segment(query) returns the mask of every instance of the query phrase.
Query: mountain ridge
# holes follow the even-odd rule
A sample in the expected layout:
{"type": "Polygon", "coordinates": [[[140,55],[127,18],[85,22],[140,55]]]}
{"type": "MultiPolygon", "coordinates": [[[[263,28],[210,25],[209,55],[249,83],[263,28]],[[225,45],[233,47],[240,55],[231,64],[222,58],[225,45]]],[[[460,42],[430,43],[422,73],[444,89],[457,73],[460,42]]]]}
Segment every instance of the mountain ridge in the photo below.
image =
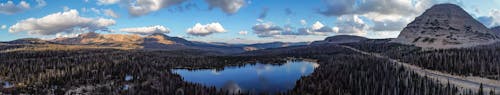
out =
{"type": "MultiPolygon", "coordinates": [[[[177,37],[171,37],[166,35],[162,33],[156,33],[149,35],[123,34],[101,34],[93,32],[87,32],[79,35],[75,37],[63,37],[47,40],[38,39],[35,41],[20,39],[7,42],[2,42],[8,44],[35,44],[34,42],[38,42],[36,44],[49,44],[72,45],[89,45],[96,46],[115,47],[119,47],[132,49],[153,50],[187,50],[194,49],[208,51],[214,51],[226,54],[231,54],[263,49],[284,47],[302,45],[308,45],[310,42],[272,42],[266,43],[244,44],[236,44],[218,43],[214,43],[194,41],[190,41],[183,38],[177,37]]],[[[34,37],[30,39],[35,39],[34,37]]]]}
{"type": "Polygon", "coordinates": [[[312,43],[310,44],[334,44],[351,43],[358,42],[366,40],[367,40],[369,39],[364,37],[352,35],[334,35],[336,36],[332,36],[328,37],[321,41],[315,41],[312,43]]]}

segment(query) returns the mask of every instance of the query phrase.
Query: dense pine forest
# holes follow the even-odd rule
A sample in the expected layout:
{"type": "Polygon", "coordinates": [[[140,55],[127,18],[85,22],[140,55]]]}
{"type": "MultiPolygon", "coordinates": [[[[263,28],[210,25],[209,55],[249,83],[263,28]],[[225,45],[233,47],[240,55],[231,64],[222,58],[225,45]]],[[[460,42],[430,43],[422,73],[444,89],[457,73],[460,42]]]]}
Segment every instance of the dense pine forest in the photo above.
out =
{"type": "Polygon", "coordinates": [[[84,49],[60,51],[46,50],[34,52],[15,51],[11,52],[4,52],[1,54],[0,75],[0,80],[16,86],[9,87],[3,86],[0,90],[0,92],[7,94],[37,93],[56,94],[76,94],[80,93],[95,94],[128,94],[132,95],[141,94],[167,94],[171,95],[178,94],[194,95],[217,94],[229,94],[223,90],[212,87],[206,87],[199,84],[184,82],[180,76],[171,72],[170,69],[177,68],[197,69],[206,68],[223,69],[224,66],[240,66],[257,62],[262,62],[270,64],[280,64],[289,60],[312,59],[317,60],[320,65],[311,76],[306,76],[299,80],[293,90],[281,94],[324,94],[329,93],[359,95],[399,95],[403,94],[424,95],[437,95],[462,93],[471,95],[479,91],[473,91],[465,89],[460,89],[453,85],[445,83],[440,83],[435,80],[418,75],[386,60],[369,56],[363,55],[337,45],[314,45],[312,46],[300,46],[283,49],[274,49],[249,52],[233,56],[200,55],[197,50],[169,51],[121,50],[119,49],[84,49]],[[129,80],[124,78],[128,76],[133,78],[129,80]],[[325,51],[326,48],[336,48],[332,49],[325,51]]]}
{"type": "Polygon", "coordinates": [[[189,68],[193,69],[200,68],[222,68],[229,65],[242,65],[248,62],[257,61],[253,59],[259,59],[266,62],[279,64],[287,60],[279,58],[228,57],[214,56],[181,56],[188,53],[184,51],[167,52],[163,51],[129,51],[113,49],[82,49],[80,50],[59,51],[19,52],[10,52],[2,54],[0,68],[0,78],[4,81],[17,86],[10,88],[2,88],[0,92],[17,94],[26,93],[31,93],[78,94],[73,92],[83,92],[93,94],[151,94],[174,94],[180,91],[186,90],[185,94],[193,95],[217,93],[216,88],[206,88],[199,85],[183,82],[179,76],[171,73],[170,69],[175,68],[189,68]],[[134,80],[126,81],[124,79],[126,75],[133,76],[134,80]],[[124,91],[123,89],[125,85],[130,86],[130,90],[124,91]],[[196,90],[195,92],[190,90],[196,90]]]}
{"type": "Polygon", "coordinates": [[[500,48],[498,48],[498,44],[477,47],[471,48],[447,49],[440,49],[436,50],[424,49],[411,46],[404,45],[392,43],[373,43],[376,41],[373,40],[360,43],[354,43],[344,44],[346,45],[361,49],[365,51],[380,53],[395,59],[398,59],[404,62],[412,64],[429,69],[442,71],[448,73],[466,76],[476,76],[499,80],[500,80],[500,56],[500,48]]]}

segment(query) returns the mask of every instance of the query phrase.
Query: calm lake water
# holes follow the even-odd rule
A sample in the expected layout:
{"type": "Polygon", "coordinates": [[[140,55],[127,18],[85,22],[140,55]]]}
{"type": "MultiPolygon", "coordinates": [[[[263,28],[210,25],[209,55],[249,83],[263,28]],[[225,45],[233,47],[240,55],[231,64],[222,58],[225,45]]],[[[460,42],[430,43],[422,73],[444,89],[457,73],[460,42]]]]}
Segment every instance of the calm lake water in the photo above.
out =
{"type": "Polygon", "coordinates": [[[310,75],[319,65],[317,63],[305,61],[289,61],[282,65],[260,64],[262,63],[252,64],[248,64],[240,67],[234,66],[230,67],[226,67],[221,71],[217,71],[214,69],[186,70],[188,69],[173,69],[172,71],[180,75],[184,80],[188,82],[197,83],[207,86],[216,86],[214,87],[225,89],[231,93],[241,92],[262,93],[271,93],[284,92],[293,89],[297,80],[304,76],[310,75]]]}

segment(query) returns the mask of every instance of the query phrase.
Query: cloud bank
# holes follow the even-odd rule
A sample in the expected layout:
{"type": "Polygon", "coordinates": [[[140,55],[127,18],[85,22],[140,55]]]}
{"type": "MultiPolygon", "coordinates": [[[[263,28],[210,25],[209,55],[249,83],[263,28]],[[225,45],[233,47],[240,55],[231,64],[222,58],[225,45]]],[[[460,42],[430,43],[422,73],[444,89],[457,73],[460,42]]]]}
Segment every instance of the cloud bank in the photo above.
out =
{"type": "Polygon", "coordinates": [[[106,5],[115,4],[121,1],[119,0],[97,0],[97,4],[100,5],[106,5]]]}
{"type": "Polygon", "coordinates": [[[245,5],[245,1],[243,0],[204,0],[209,4],[210,8],[210,9],[215,8],[219,8],[224,12],[229,14],[233,14],[237,12],[239,9],[245,5]]]}
{"type": "Polygon", "coordinates": [[[6,29],[7,27],[7,25],[2,25],[0,28],[1,29],[6,29]]]}
{"type": "MultiPolygon", "coordinates": [[[[296,29],[290,25],[284,25],[283,27],[276,25],[271,22],[265,22],[259,23],[253,26],[252,29],[255,34],[257,34],[258,37],[268,37],[281,38],[287,36],[309,35],[325,35],[333,33],[338,32],[338,29],[327,26],[322,23],[318,21],[308,27],[304,27],[296,29]]],[[[306,24],[304,19],[300,22],[304,25],[306,24]]]]}
{"type": "Polygon", "coordinates": [[[30,18],[23,20],[20,21],[10,27],[9,30],[10,33],[27,32],[28,34],[39,35],[53,35],[59,33],[63,33],[88,32],[92,32],[100,30],[101,31],[109,31],[107,27],[115,24],[116,22],[115,21],[111,19],[97,18],[88,18],[79,16],[79,12],[73,9],[64,12],[60,12],[51,14],[43,17],[41,18],[30,18]]]}
{"type": "Polygon", "coordinates": [[[112,10],[110,9],[104,9],[103,11],[105,15],[115,18],[119,18],[120,16],[112,10]]]}
{"type": "Polygon", "coordinates": [[[170,29],[163,27],[165,26],[158,25],[154,25],[156,26],[143,27],[127,28],[123,28],[118,31],[125,32],[126,32],[134,34],[145,35],[149,35],[157,33],[169,33],[170,31],[170,29]]]}
{"type": "Polygon", "coordinates": [[[8,15],[18,13],[26,10],[30,8],[30,6],[27,2],[23,1],[19,2],[20,3],[16,5],[13,1],[8,1],[5,3],[0,3],[0,13],[3,14],[10,14],[8,15]]]}
{"type": "Polygon", "coordinates": [[[477,19],[486,26],[489,27],[491,27],[500,26],[500,10],[496,9],[492,9],[488,14],[489,15],[478,17],[477,19]]]}
{"type": "MultiPolygon", "coordinates": [[[[360,33],[368,31],[378,32],[379,31],[400,31],[412,20],[423,12],[428,8],[435,4],[440,3],[436,0],[373,0],[324,0],[325,4],[327,5],[326,9],[320,10],[317,12],[325,16],[333,17],[338,17],[339,21],[336,22],[336,27],[338,27],[340,33],[360,33]],[[365,24],[368,22],[372,23],[372,25],[365,24]]],[[[453,3],[458,3],[456,2],[450,2],[453,3]]]]}
{"type": "Polygon", "coordinates": [[[175,5],[180,4],[188,0],[137,0],[135,1],[130,1],[130,3],[128,7],[129,14],[133,16],[141,16],[147,14],[151,12],[154,12],[159,10],[163,8],[169,7],[175,5]]]}
{"type": "Polygon", "coordinates": [[[195,24],[192,28],[188,28],[187,31],[188,34],[196,36],[205,36],[215,33],[221,33],[226,31],[220,23],[216,22],[215,23],[211,23],[204,25],[203,25],[199,23],[195,24]]]}
{"type": "MultiPolygon", "coordinates": [[[[128,10],[130,15],[135,16],[140,16],[148,14],[152,12],[154,12],[164,8],[173,7],[171,6],[179,5],[185,2],[190,1],[188,0],[128,0],[128,10]]],[[[217,8],[228,14],[233,14],[235,13],[246,4],[244,0],[205,0],[209,7],[209,9],[212,9],[217,8]]],[[[118,2],[120,0],[100,0],[102,4],[109,4],[118,2]]],[[[187,6],[191,6],[193,5],[189,5],[187,6]]],[[[186,8],[189,9],[189,7],[186,8]]],[[[178,7],[181,8],[183,7],[178,7]]]]}
{"type": "Polygon", "coordinates": [[[336,26],[334,27],[337,31],[337,33],[342,34],[352,34],[361,36],[362,35],[366,34],[369,28],[369,26],[359,17],[361,16],[355,15],[346,15],[341,17],[340,17],[337,19],[336,26]]]}

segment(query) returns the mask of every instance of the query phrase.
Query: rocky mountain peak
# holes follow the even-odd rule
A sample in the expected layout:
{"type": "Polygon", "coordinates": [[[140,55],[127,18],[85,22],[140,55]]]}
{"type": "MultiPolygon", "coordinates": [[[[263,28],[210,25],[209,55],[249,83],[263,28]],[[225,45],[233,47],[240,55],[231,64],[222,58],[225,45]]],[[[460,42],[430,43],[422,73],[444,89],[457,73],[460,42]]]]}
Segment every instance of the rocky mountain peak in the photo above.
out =
{"type": "Polygon", "coordinates": [[[470,47],[478,45],[490,44],[496,42],[500,37],[492,32],[457,5],[449,4],[439,4],[433,6],[418,17],[404,28],[398,37],[391,41],[399,43],[413,45],[426,48],[451,48],[470,47]]]}

